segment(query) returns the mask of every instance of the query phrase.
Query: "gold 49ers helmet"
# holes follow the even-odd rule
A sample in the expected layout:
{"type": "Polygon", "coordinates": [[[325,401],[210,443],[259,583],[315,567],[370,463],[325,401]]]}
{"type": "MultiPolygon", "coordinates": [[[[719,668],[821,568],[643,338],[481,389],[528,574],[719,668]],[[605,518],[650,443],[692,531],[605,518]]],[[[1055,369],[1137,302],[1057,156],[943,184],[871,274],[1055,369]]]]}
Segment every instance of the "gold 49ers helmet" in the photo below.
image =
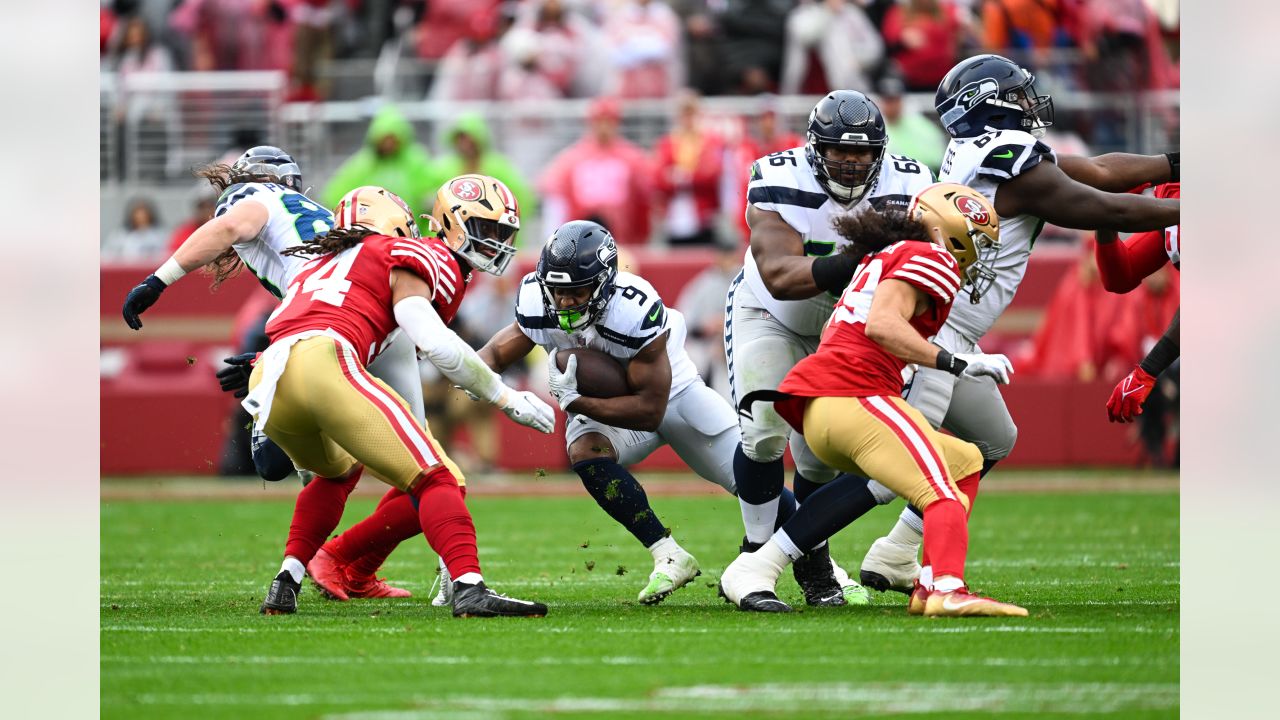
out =
{"type": "Polygon", "coordinates": [[[514,196],[506,185],[494,177],[476,174],[456,176],[444,184],[437,193],[431,216],[434,229],[454,252],[463,257],[473,268],[496,275],[503,275],[515,255],[514,239],[520,228],[519,210],[514,196]]]}
{"type": "Polygon", "coordinates": [[[970,301],[977,304],[996,278],[993,264],[1000,247],[998,217],[991,203],[980,193],[966,186],[954,183],[936,183],[919,192],[912,200],[908,213],[928,229],[934,242],[943,246],[956,260],[963,276],[970,287],[970,301]]]}
{"type": "Polygon", "coordinates": [[[364,227],[384,235],[417,238],[422,237],[412,212],[401,198],[384,188],[376,186],[362,186],[349,191],[339,202],[334,212],[336,228],[364,227]]]}

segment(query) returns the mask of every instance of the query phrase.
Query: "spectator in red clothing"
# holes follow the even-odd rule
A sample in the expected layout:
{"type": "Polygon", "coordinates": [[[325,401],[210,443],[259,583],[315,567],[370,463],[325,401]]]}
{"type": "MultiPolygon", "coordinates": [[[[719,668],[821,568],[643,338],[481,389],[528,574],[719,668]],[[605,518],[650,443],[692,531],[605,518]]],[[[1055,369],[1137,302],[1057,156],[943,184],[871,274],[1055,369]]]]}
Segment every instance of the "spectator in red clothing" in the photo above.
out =
{"type": "Polygon", "coordinates": [[[600,93],[608,74],[609,67],[603,32],[591,21],[578,12],[570,9],[564,0],[530,0],[521,7],[513,30],[529,30],[537,37],[536,58],[539,74],[553,83],[564,97],[594,97],[600,93]]]}
{"type": "Polygon", "coordinates": [[[417,33],[419,57],[434,60],[442,58],[459,40],[465,37],[471,32],[473,19],[483,14],[496,12],[501,3],[497,0],[449,0],[442,2],[435,0],[426,0],[417,33]]]}
{"type": "Polygon", "coordinates": [[[539,186],[544,197],[542,227],[556,227],[569,219],[589,219],[605,225],[620,244],[639,244],[647,241],[650,233],[650,198],[653,191],[652,167],[643,150],[624,139],[619,135],[620,107],[615,98],[599,98],[588,109],[589,128],[586,135],[554,158],[540,179],[539,186]]]}
{"type": "Polygon", "coordinates": [[[1084,0],[1080,15],[1079,41],[1086,60],[1085,73],[1089,88],[1096,91],[1115,91],[1122,92],[1175,88],[1179,86],[1178,71],[1167,52],[1158,18],[1145,0],[1084,0]]]}
{"type": "Polygon", "coordinates": [[[681,84],[684,75],[680,26],[680,19],[668,4],[651,0],[625,0],[612,6],[605,20],[605,29],[612,72],[608,86],[613,94],[623,98],[663,98],[671,96],[681,84]]]}
{"type": "Polygon", "coordinates": [[[698,94],[686,88],[677,96],[675,121],[672,132],[659,140],[654,151],[654,159],[658,209],[663,214],[663,227],[668,243],[673,246],[713,245],[716,241],[716,231],[720,210],[720,181],[724,158],[724,144],[720,137],[702,127],[698,94]]]}
{"type": "Polygon", "coordinates": [[[286,3],[278,0],[182,0],[169,16],[172,28],[188,38],[192,45],[193,70],[290,70],[293,50],[293,26],[289,19],[286,6],[296,1],[286,3]]]}
{"type": "MultiPolygon", "coordinates": [[[[787,128],[781,117],[776,96],[769,94],[759,96],[760,106],[755,114],[757,131],[754,135],[744,134],[740,140],[726,148],[724,170],[724,207],[731,215],[742,239],[749,237],[749,229],[745,221],[746,192],[751,164],[761,157],[773,153],[801,146],[805,142],[801,136],[787,128]]],[[[744,125],[748,123],[748,118],[743,118],[744,125]]]]}
{"type": "Polygon", "coordinates": [[[909,92],[934,92],[942,78],[958,60],[960,43],[967,30],[957,6],[949,0],[907,0],[890,8],[885,15],[882,31],[889,56],[896,64],[909,92]]]}
{"type": "Polygon", "coordinates": [[[498,98],[498,84],[504,65],[504,58],[499,41],[510,25],[510,19],[496,9],[481,12],[471,18],[466,34],[454,43],[441,60],[435,75],[429,97],[433,101],[490,100],[498,98]]]}
{"type": "Polygon", "coordinates": [[[191,215],[181,222],[170,235],[168,251],[172,254],[191,234],[197,228],[212,218],[216,205],[218,195],[209,184],[202,182],[194,191],[194,203],[191,215]]]}

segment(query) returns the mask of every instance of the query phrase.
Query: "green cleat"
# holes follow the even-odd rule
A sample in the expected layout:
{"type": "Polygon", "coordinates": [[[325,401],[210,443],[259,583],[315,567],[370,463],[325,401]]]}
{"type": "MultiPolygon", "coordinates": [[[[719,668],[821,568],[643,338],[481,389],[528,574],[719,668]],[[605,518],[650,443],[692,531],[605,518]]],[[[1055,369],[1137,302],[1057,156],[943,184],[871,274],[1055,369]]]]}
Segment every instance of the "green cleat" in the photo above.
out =
{"type": "Polygon", "coordinates": [[[831,563],[836,580],[840,585],[842,594],[847,604],[853,606],[866,606],[871,604],[871,597],[870,590],[852,579],[833,559],[831,563]]]}
{"type": "Polygon", "coordinates": [[[646,586],[638,595],[639,602],[646,605],[657,605],[676,590],[682,587],[701,574],[697,561],[691,554],[682,550],[674,554],[657,561],[646,586]]]}

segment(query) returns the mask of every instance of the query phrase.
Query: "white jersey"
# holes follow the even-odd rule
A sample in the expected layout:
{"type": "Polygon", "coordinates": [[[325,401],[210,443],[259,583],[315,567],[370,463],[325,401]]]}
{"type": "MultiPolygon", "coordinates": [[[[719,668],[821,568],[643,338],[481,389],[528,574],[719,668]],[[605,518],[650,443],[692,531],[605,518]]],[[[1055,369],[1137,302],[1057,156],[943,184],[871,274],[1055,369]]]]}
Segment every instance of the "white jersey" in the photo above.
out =
{"type": "Polygon", "coordinates": [[[282,298],[295,274],[309,258],[283,255],[281,251],[307,241],[334,228],[334,220],[331,211],[301,193],[275,183],[242,183],[231,185],[220,196],[214,213],[215,217],[222,215],[238,202],[248,201],[260,203],[269,213],[268,221],[256,237],[232,246],[243,262],[266,289],[278,298],[282,298]]]}
{"type": "MultiPolygon", "coordinates": [[[[1045,160],[1056,163],[1056,156],[1050,148],[1030,134],[1022,131],[991,131],[976,137],[951,140],[945,154],[938,180],[966,185],[985,196],[994,205],[998,185],[1029,170],[1045,160]]],[[[1010,304],[1025,273],[1032,246],[1044,223],[1042,219],[1025,214],[1007,218],[1000,217],[1000,250],[994,262],[995,281],[977,305],[963,299],[964,295],[953,305],[947,323],[972,342],[978,342],[1010,304]]]]}
{"type": "MultiPolygon", "coordinates": [[[[905,210],[916,193],[934,183],[928,167],[904,155],[885,155],[880,175],[865,197],[850,209],[832,200],[821,186],[805,155],[805,147],[797,147],[760,158],[752,165],[748,191],[748,203],[761,210],[775,212],[803,237],[805,254],[812,257],[828,256],[843,249],[851,243],[836,232],[832,223],[836,216],[847,213],[859,213],[870,207],[880,211],[890,208],[905,210]]],[[[765,309],[794,332],[803,335],[818,336],[832,312],[838,295],[825,292],[804,300],[778,300],[772,296],[765,285],[749,248],[744,258],[744,280],[765,309]]]]}
{"type": "Polygon", "coordinates": [[[616,359],[625,367],[634,356],[653,339],[668,329],[667,352],[671,368],[671,387],[669,397],[674,397],[700,378],[685,350],[686,326],[682,313],[666,306],[650,283],[638,276],[625,272],[617,272],[614,292],[600,316],[588,327],[572,333],[560,329],[553,318],[546,316],[543,295],[535,274],[531,272],[522,279],[516,303],[516,322],[524,334],[547,351],[587,347],[602,351],[616,359]]]}

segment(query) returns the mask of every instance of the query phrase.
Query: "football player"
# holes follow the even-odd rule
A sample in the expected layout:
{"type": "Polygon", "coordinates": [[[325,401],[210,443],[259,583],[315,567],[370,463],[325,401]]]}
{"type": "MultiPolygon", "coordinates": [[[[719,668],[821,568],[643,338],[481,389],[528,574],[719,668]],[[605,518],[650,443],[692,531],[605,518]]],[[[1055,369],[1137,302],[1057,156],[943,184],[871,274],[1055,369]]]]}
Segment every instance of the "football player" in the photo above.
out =
{"type": "MultiPolygon", "coordinates": [[[[803,433],[811,452],[833,468],[876,478],[879,483],[923,509],[925,553],[935,570],[934,588],[927,592],[918,586],[908,611],[929,616],[1027,616],[1023,608],[969,593],[963,580],[968,538],[967,515],[983,461],[977,446],[939,432],[900,396],[902,373],[908,363],[934,367],[953,376],[989,377],[1005,383],[1013,369],[1005,356],[950,352],[926,340],[940,329],[963,286],[969,284],[971,297],[981,297],[996,276],[991,261],[999,244],[996,214],[984,197],[958,184],[938,183],[917,196],[908,212],[866,213],[837,219],[838,230],[853,244],[841,251],[857,263],[856,274],[835,308],[816,352],[798,362],[775,392],[757,391],[742,399],[745,410],[758,398],[775,400],[774,407],[790,426],[803,433]]],[[[798,512],[758,550],[738,556],[722,574],[721,594],[744,610],[787,613],[791,608],[777,598],[773,588],[786,565],[801,557],[813,540],[804,538],[798,512]]],[[[803,510],[832,501],[831,493],[819,493],[802,505],[803,510]]]]}
{"type": "Polygon", "coordinates": [[[732,459],[738,439],[735,414],[724,398],[704,384],[684,349],[686,329],[682,313],[666,306],[651,284],[638,276],[617,270],[617,244],[607,229],[591,221],[573,221],[556,228],[543,248],[536,269],[522,279],[517,300],[515,322],[494,336],[478,353],[493,369],[500,372],[540,345],[551,353],[548,363],[551,391],[568,416],[566,430],[567,453],[573,468],[599,506],[650,551],[655,565],[637,599],[644,604],[657,604],[700,574],[697,559],[680,546],[650,505],[644,490],[626,467],[639,462],[666,443],[699,475],[731,493],[735,492],[732,459]],[[562,373],[557,366],[556,351],[585,347],[603,351],[623,364],[631,394],[612,398],[590,397],[579,392],[576,373],[577,357],[570,356],[562,373]]]}
{"type": "Polygon", "coordinates": [[[514,421],[549,434],[554,428],[554,410],[531,393],[512,390],[447,326],[465,293],[471,270],[464,258],[437,237],[421,237],[410,210],[398,197],[379,187],[361,187],[350,192],[337,204],[335,229],[285,251],[288,257],[312,257],[297,273],[265,329],[272,343],[255,363],[244,407],[254,416],[255,428],[277,443],[299,465],[317,475],[303,490],[312,500],[295,508],[285,559],[260,610],[265,614],[295,613],[303,569],[340,520],[347,497],[366,469],[411,498],[427,541],[449,567],[453,580],[453,613],[455,617],[545,616],[546,605],[505,597],[486,587],[480,572],[474,526],[460,491],[460,472],[395,391],[367,371],[365,366],[385,348],[399,328],[448,379],[500,408],[514,421]]]}
{"type": "MultiPolygon", "coordinates": [[[[855,264],[842,250],[851,242],[833,229],[833,219],[871,209],[905,208],[913,195],[934,181],[927,166],[908,157],[887,154],[885,122],[879,108],[861,92],[843,90],[830,93],[810,113],[805,145],[762,157],[751,166],[746,217],[751,232],[743,268],[728,291],[724,340],[734,403],[756,389],[775,389],[790,368],[817,349],[822,328],[853,273],[855,264]]],[[[733,459],[746,534],[743,550],[757,548],[789,514],[789,493],[785,492],[782,459],[789,440],[797,468],[794,482],[795,500],[803,502],[819,483],[830,481],[836,474],[808,452],[803,436],[793,432],[771,407],[763,406],[751,417],[739,419],[742,439],[733,459]]],[[[795,565],[794,572],[809,605],[867,604],[870,595],[831,560],[825,542],[795,565]]]]}
{"type": "MultiPolygon", "coordinates": [[[[1158,232],[1137,233],[1122,242],[1114,231],[1099,231],[1096,235],[1095,256],[1101,280],[1106,290],[1117,293],[1126,293],[1136,288],[1141,281],[1168,263],[1180,270],[1180,226],[1173,226],[1158,232]]],[[[1179,311],[1165,332],[1136,368],[1114,388],[1107,402],[1108,415],[1111,422],[1131,423],[1139,413],[1160,375],[1180,357],[1179,311]]],[[[1153,193],[1156,197],[1180,198],[1180,182],[1155,186],[1153,193]]]]}

